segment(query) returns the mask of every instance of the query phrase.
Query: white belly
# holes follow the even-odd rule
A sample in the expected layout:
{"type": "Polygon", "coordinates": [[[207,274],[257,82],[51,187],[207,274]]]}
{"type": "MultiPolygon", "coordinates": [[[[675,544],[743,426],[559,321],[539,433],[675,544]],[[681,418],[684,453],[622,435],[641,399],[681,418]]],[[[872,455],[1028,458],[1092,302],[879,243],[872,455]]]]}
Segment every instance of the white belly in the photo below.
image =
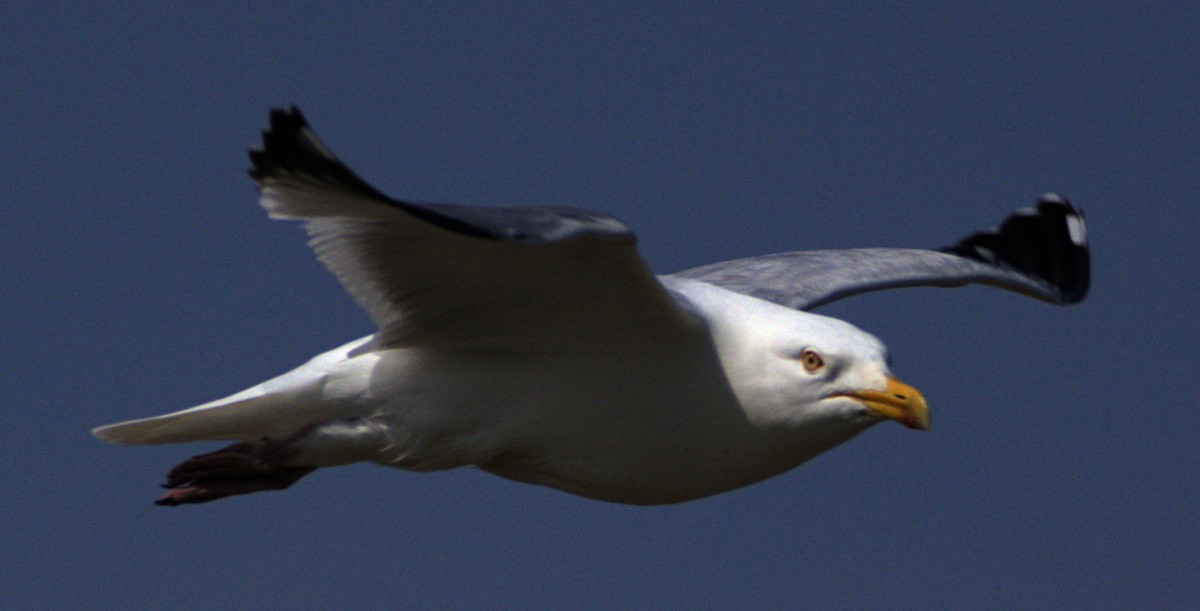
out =
{"type": "Polygon", "coordinates": [[[391,351],[378,353],[371,377],[371,394],[382,399],[374,415],[392,431],[391,450],[375,462],[413,470],[434,470],[473,465],[508,479],[548,486],[591,498],[622,503],[655,504],[678,502],[730,490],[775,475],[852,436],[859,430],[838,432],[826,447],[801,447],[790,442],[794,431],[770,431],[752,426],[727,383],[715,356],[701,351],[670,351],[676,361],[658,360],[653,349],[615,358],[610,354],[574,355],[391,351]],[[691,362],[679,362],[679,354],[691,354],[691,362]]]}

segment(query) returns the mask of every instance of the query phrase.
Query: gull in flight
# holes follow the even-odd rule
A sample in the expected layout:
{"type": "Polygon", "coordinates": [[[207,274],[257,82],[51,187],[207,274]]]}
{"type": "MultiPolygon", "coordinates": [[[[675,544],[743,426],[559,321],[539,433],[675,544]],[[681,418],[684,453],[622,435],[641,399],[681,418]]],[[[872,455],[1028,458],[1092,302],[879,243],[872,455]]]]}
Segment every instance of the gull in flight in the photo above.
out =
{"type": "Polygon", "coordinates": [[[282,375],[225,398],[173,413],[98,427],[93,435],[117,444],[156,444],[229,439],[234,445],[186,460],[169,472],[161,505],[200,503],[238,494],[286,488],[315,469],[366,461],[418,472],[472,466],[506,478],[611,502],[649,505],[681,502],[733,490],[789,470],[887,419],[921,431],[930,425],[929,409],[921,393],[892,376],[885,347],[877,338],[845,322],[809,312],[822,304],[856,294],[898,287],[988,284],[1060,305],[1080,302],[1088,290],[1090,267],[1083,215],[1054,194],[1042,196],[1035,207],[1014,212],[997,229],[979,232],[940,250],[881,248],[790,252],[718,263],[657,277],[639,255],[632,231],[613,217],[582,209],[547,206],[501,208],[399,201],[384,195],[353,173],[318,139],[298,109],[273,111],[260,149],[250,151],[251,174],[270,217],[303,221],[315,254],[377,325],[377,332],[325,353],[282,375]]]}

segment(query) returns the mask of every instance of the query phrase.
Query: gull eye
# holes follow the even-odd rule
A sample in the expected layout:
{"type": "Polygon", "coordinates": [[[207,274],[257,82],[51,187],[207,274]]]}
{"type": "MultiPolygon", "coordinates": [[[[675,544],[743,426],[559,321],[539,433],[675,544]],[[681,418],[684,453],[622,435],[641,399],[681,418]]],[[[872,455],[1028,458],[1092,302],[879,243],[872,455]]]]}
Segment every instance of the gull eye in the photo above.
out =
{"type": "Polygon", "coordinates": [[[824,367],[825,363],[823,358],[816,352],[810,349],[803,352],[800,358],[802,364],[805,370],[811,373],[813,373],[824,367]]]}

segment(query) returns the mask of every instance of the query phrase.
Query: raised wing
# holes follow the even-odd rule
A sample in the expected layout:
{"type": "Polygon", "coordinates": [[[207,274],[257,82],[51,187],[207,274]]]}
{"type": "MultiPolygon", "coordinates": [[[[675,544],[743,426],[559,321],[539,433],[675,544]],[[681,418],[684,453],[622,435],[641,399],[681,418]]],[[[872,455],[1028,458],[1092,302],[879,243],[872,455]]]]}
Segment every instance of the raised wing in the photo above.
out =
{"type": "Polygon", "coordinates": [[[1083,214],[1065,200],[1049,194],[1042,197],[1035,208],[1022,209],[1009,216],[999,228],[973,234],[953,246],[937,250],[879,248],[792,252],[729,261],[686,270],[674,275],[705,282],[727,289],[805,311],[851,295],[892,288],[920,286],[956,287],[976,283],[992,285],[1060,305],[1077,303],[1085,297],[1089,287],[1090,261],[1083,214]]]}
{"type": "Polygon", "coordinates": [[[315,253],[380,328],[377,339],[385,345],[439,344],[481,349],[529,346],[546,349],[641,328],[669,333],[688,326],[688,317],[661,286],[637,253],[634,235],[625,225],[606,215],[573,208],[541,206],[505,208],[410,203],[390,199],[351,172],[315,135],[298,109],[272,111],[270,129],[264,132],[262,149],[249,152],[253,167],[249,172],[261,188],[261,203],[273,218],[304,220],[315,253]]]}

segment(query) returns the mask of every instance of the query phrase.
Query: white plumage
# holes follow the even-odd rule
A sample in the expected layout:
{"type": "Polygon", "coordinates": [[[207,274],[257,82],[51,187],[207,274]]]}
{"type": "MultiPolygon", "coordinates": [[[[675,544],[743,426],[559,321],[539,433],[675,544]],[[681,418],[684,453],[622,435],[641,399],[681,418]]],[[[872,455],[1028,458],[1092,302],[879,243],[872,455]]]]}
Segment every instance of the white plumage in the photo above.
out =
{"type": "Polygon", "coordinates": [[[979,233],[944,251],[881,249],[784,254],[712,265],[657,278],[639,257],[632,233],[616,219],[589,211],[547,207],[495,209],[392,201],[355,176],[319,142],[298,111],[274,111],[263,149],[250,153],[264,206],[273,217],[305,221],[316,254],[379,326],[379,332],[325,353],[288,373],[223,399],[175,413],[96,428],[95,436],[120,444],[172,443],[217,439],[239,441],[233,446],[185,461],[170,472],[163,504],[197,503],[242,493],[287,487],[315,468],[365,461],[420,471],[474,466],[505,477],[613,502],[648,504],[680,502],[731,490],[786,471],[886,418],[926,429],[929,415],[921,394],[891,377],[882,342],[847,323],[799,310],[848,295],[895,286],[990,283],[1059,303],[1076,302],[1086,293],[1088,266],[1082,216],[1061,199],[1044,197],[1031,221],[1014,216],[999,231],[979,233]]]}

